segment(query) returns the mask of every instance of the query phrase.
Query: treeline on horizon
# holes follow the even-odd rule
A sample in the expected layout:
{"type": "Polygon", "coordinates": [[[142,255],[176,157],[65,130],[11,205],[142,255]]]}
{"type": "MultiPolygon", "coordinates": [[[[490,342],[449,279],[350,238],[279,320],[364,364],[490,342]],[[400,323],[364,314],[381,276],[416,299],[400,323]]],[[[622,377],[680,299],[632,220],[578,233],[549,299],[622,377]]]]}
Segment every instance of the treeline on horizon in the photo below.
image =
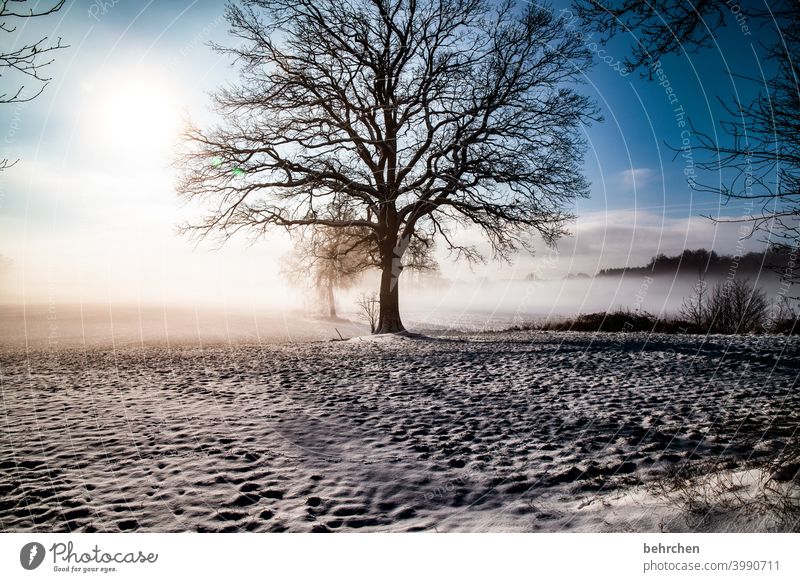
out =
{"type": "Polygon", "coordinates": [[[704,249],[686,250],[677,255],[669,256],[662,254],[653,257],[647,265],[639,267],[621,267],[601,269],[595,276],[602,277],[632,274],[672,276],[678,274],[692,275],[699,278],[731,275],[733,273],[740,275],[754,275],[766,271],[781,273],[797,258],[785,251],[771,248],[764,251],[753,251],[738,255],[720,255],[715,252],[704,249]]]}

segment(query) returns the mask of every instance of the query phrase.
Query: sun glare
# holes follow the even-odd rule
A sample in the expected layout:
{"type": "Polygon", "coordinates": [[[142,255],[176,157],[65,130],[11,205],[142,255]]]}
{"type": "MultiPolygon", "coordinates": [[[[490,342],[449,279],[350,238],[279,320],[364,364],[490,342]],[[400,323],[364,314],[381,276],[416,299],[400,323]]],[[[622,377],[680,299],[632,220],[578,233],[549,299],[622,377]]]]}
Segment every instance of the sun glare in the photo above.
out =
{"type": "Polygon", "coordinates": [[[145,72],[105,80],[101,83],[86,87],[91,97],[88,101],[91,105],[87,113],[90,120],[87,135],[92,145],[106,154],[129,154],[161,156],[167,155],[176,142],[181,120],[181,112],[175,92],[168,83],[154,75],[149,77],[145,72]]]}

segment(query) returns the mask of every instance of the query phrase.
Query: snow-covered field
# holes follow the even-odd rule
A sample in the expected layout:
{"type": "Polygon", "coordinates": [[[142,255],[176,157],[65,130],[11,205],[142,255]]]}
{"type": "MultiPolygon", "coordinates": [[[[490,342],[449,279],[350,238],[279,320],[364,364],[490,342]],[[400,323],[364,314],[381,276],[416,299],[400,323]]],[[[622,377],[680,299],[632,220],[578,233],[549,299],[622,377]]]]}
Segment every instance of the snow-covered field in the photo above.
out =
{"type": "MultiPolygon", "coordinates": [[[[60,343],[58,347],[7,342],[0,352],[3,421],[0,430],[0,529],[7,531],[677,531],[696,528],[670,499],[655,495],[652,485],[677,466],[709,460],[731,460],[725,468],[747,488],[758,480],[748,463],[780,450],[798,430],[800,351],[797,340],[780,337],[701,337],[518,332],[473,334],[442,332],[430,339],[273,342],[235,341],[201,345],[196,342],[60,343]]],[[[757,519],[739,517],[706,522],[705,529],[762,530],[773,527],[763,516],[757,519]]]]}

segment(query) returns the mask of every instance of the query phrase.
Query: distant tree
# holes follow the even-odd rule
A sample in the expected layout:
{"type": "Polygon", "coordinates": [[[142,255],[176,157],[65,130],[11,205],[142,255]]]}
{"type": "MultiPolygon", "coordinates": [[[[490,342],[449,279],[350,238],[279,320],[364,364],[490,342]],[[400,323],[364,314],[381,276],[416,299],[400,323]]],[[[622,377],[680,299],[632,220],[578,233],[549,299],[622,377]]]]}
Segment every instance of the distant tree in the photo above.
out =
{"type": "MultiPolygon", "coordinates": [[[[588,279],[592,277],[586,273],[582,272],[576,273],[567,273],[562,279],[566,280],[588,279]]],[[[534,277],[535,280],[535,274],[534,277]]]]}
{"type": "MultiPolygon", "coordinates": [[[[357,284],[366,271],[380,268],[379,253],[371,230],[363,227],[335,228],[314,225],[304,228],[296,238],[296,245],[288,260],[284,273],[291,282],[297,285],[310,284],[315,291],[328,316],[332,318],[337,317],[335,297],[335,289],[347,289],[357,284]]],[[[404,268],[420,272],[432,272],[439,268],[433,257],[433,246],[432,241],[419,237],[414,239],[407,250],[404,268]]],[[[334,213],[328,218],[342,222],[356,219],[346,207],[332,205],[327,210],[334,213]]]]}
{"type": "MultiPolygon", "coordinates": [[[[34,42],[20,42],[12,49],[11,43],[3,40],[6,36],[15,33],[19,20],[46,16],[57,12],[64,5],[64,0],[60,0],[43,8],[40,7],[41,2],[32,2],[25,0],[0,0],[0,44],[7,48],[0,49],[0,78],[6,78],[10,72],[24,79],[33,80],[38,87],[30,94],[25,94],[25,85],[21,82],[12,88],[4,84],[0,89],[0,104],[6,104],[31,101],[42,93],[51,79],[45,76],[44,69],[53,62],[51,54],[55,51],[66,47],[60,37],[54,44],[50,43],[48,37],[43,37],[34,42]]],[[[0,162],[0,171],[15,164],[3,158],[0,162]]]]}
{"type": "MultiPolygon", "coordinates": [[[[711,185],[693,181],[689,184],[695,189],[712,193],[727,199],[752,202],[755,210],[742,219],[713,219],[722,222],[744,222],[752,227],[751,234],[762,232],[774,249],[796,257],[800,249],[800,124],[797,113],[800,109],[800,3],[796,0],[778,0],[734,3],[709,0],[682,2],[670,0],[575,0],[575,9],[584,22],[602,33],[606,39],[620,32],[630,32],[636,40],[627,63],[630,70],[639,68],[651,74],[653,64],[666,55],[693,52],[713,44],[714,34],[720,27],[734,24],[758,30],[766,53],[765,78],[751,79],[761,90],[751,102],[743,102],[736,97],[724,104],[729,118],[720,122],[722,132],[711,135],[692,129],[699,144],[694,148],[709,154],[707,160],[699,160],[698,167],[720,175],[711,185]]],[[[781,274],[792,282],[800,281],[800,261],[795,260],[781,274]]]]}
{"type": "Polygon", "coordinates": [[[484,233],[496,257],[509,258],[518,248],[532,249],[532,235],[538,233],[551,245],[562,234],[574,198],[588,195],[588,184],[581,172],[585,143],[581,125],[598,116],[596,106],[574,89],[591,63],[591,55],[577,34],[550,10],[527,2],[472,0],[245,0],[241,6],[229,4],[226,13],[233,35],[243,42],[232,48],[216,47],[241,63],[240,83],[217,93],[214,99],[223,124],[209,131],[189,127],[179,195],[203,203],[211,212],[202,220],[185,226],[184,233],[225,239],[241,229],[259,235],[277,227],[293,231],[309,226],[337,229],[369,229],[381,275],[378,333],[402,332],[398,281],[410,250],[439,240],[458,256],[475,261],[482,255],[452,235],[455,226],[474,225],[484,233]],[[325,209],[345,203],[358,218],[337,221],[325,209]]]}
{"type": "Polygon", "coordinates": [[[763,251],[754,251],[735,256],[729,255],[719,255],[715,252],[702,249],[684,251],[680,254],[672,256],[661,254],[652,258],[645,266],[606,268],[598,271],[597,276],[616,276],[624,274],[633,274],[673,276],[677,274],[697,273],[698,279],[713,275],[728,275],[733,272],[740,274],[756,275],[767,269],[783,274],[792,271],[798,258],[786,249],[779,249],[773,246],[763,251]]]}
{"type": "Polygon", "coordinates": [[[309,228],[299,239],[289,259],[284,272],[293,284],[310,284],[318,296],[320,305],[325,309],[327,317],[337,318],[335,296],[335,289],[347,289],[356,284],[365,270],[372,266],[368,256],[359,253],[360,249],[351,249],[357,244],[357,239],[351,238],[351,234],[341,229],[320,227],[313,229],[309,228]]]}
{"type": "MultiPolygon", "coordinates": [[[[327,316],[333,318],[337,317],[334,290],[339,289],[346,289],[355,285],[366,270],[374,266],[375,260],[373,255],[374,241],[371,230],[361,226],[355,225],[348,227],[335,228],[319,225],[313,225],[294,232],[295,247],[289,256],[283,271],[291,283],[299,286],[310,285],[316,294],[320,305],[325,311],[327,316]]],[[[344,204],[331,205],[325,209],[328,220],[344,223],[354,219],[353,212],[344,204]]]]}
{"type": "Polygon", "coordinates": [[[708,251],[705,249],[699,249],[695,250],[685,249],[679,255],[671,256],[662,253],[652,258],[645,268],[654,273],[671,274],[682,271],[696,271],[701,274],[707,272],[714,267],[718,266],[719,262],[719,256],[713,251],[708,251]]]}
{"type": "MultiPolygon", "coordinates": [[[[335,294],[336,289],[348,289],[359,283],[366,272],[381,266],[373,244],[373,238],[370,233],[365,234],[363,229],[356,227],[349,229],[322,227],[309,227],[297,238],[295,248],[288,258],[284,273],[291,282],[297,285],[310,284],[317,293],[321,306],[325,309],[327,316],[333,318],[337,317],[335,294]]],[[[432,255],[433,248],[428,241],[416,239],[408,247],[403,268],[419,272],[434,272],[438,270],[438,265],[432,255]]]]}

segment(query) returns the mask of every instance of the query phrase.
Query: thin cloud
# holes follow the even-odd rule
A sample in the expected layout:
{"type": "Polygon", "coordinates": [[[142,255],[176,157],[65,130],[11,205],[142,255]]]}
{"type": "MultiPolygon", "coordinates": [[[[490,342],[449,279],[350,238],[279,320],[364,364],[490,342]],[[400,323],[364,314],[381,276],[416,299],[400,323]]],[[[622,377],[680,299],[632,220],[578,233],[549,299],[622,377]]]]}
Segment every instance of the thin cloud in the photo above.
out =
{"type": "Polygon", "coordinates": [[[620,182],[626,189],[640,188],[652,182],[656,176],[656,172],[649,168],[631,168],[622,171],[618,174],[620,182]]]}

